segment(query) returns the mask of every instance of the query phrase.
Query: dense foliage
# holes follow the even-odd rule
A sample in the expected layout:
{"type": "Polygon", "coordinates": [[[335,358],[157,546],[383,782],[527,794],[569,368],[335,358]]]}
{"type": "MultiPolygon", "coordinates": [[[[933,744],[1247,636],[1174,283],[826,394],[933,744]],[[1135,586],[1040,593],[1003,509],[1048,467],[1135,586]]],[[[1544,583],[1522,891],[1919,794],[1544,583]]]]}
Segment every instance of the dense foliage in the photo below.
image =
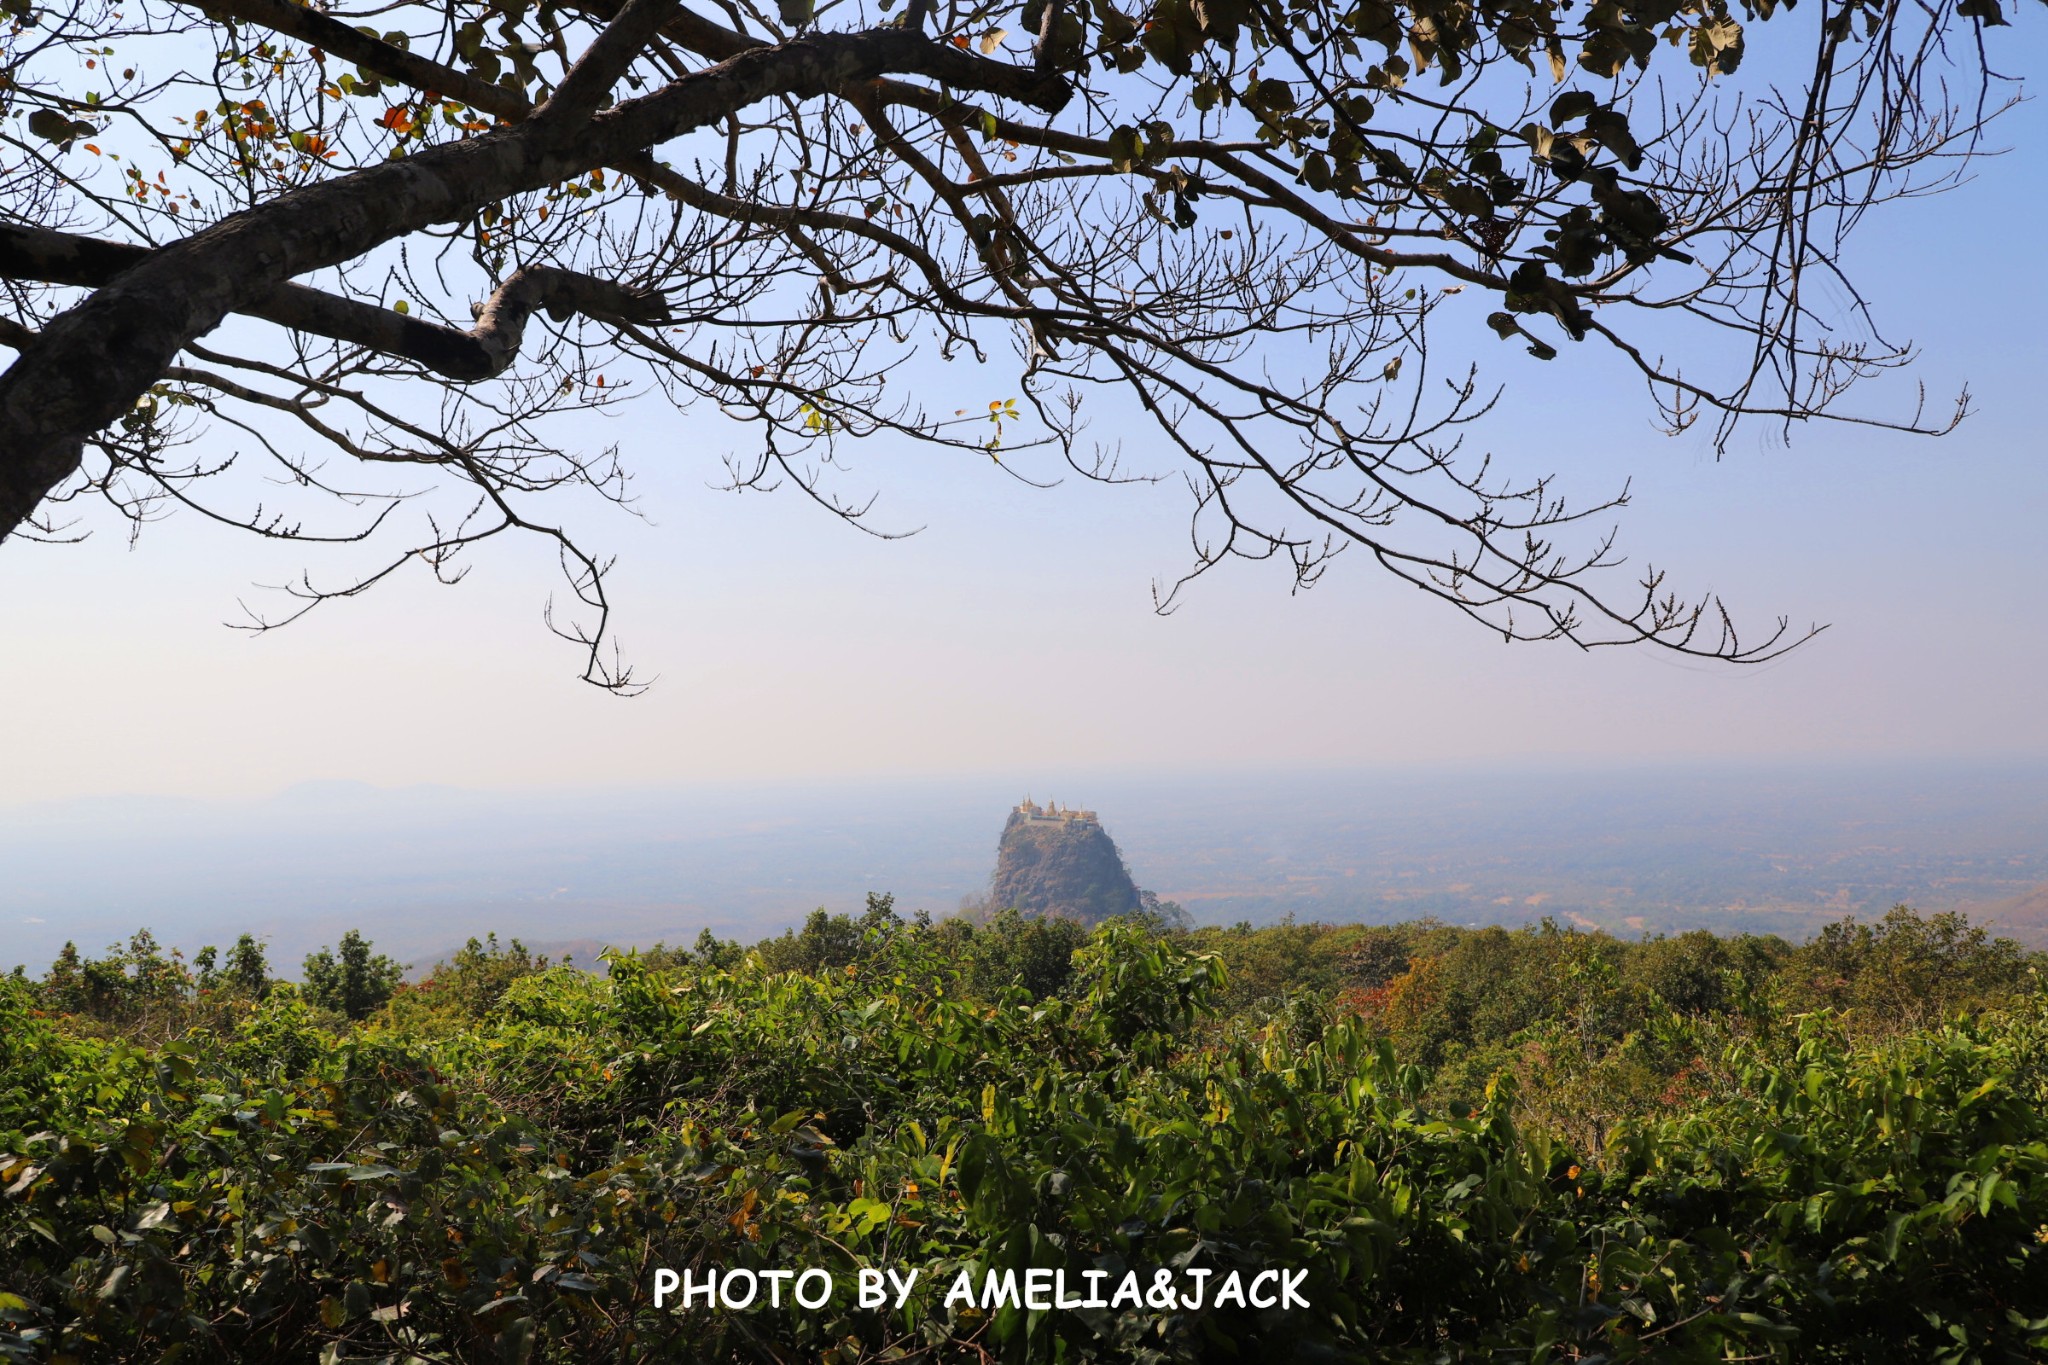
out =
{"type": "Polygon", "coordinates": [[[2048,1349],[2048,1020],[2035,960],[1950,916],[1843,925],[1810,944],[1702,935],[1637,943],[1572,932],[1299,926],[1175,933],[1129,918],[1087,932],[1057,920],[904,921],[881,896],[858,918],[825,915],[750,952],[712,938],[579,972],[491,940],[471,945],[359,1024],[315,1007],[290,983],[198,979],[149,942],[116,951],[126,970],[66,955],[43,981],[0,980],[0,1358],[23,1360],[1209,1360],[1248,1353],[1316,1360],[2038,1360],[2048,1349]],[[1308,1311],[1205,1304],[1049,1311],[943,1302],[956,1272],[1031,1268],[1303,1271],[1308,1311]],[[654,1307],[653,1271],[812,1266],[833,1271],[841,1291],[818,1311],[654,1307]],[[861,1308],[852,1287],[861,1267],[924,1272],[902,1308],[861,1308]],[[123,992],[159,1001],[144,1032],[123,992]]]}

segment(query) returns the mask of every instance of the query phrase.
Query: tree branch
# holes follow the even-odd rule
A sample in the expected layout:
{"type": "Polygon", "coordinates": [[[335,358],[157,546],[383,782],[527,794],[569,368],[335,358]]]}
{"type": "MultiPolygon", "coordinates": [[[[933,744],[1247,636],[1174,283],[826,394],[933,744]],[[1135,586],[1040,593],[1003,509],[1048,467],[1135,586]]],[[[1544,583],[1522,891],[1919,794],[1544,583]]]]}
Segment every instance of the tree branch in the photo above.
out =
{"type": "Polygon", "coordinates": [[[200,0],[196,7],[211,16],[245,22],[299,39],[330,54],[416,88],[454,99],[476,109],[513,119],[524,117],[532,106],[520,94],[400,49],[316,10],[285,0],[200,0]]]}
{"type": "Polygon", "coordinates": [[[1072,96],[1066,80],[976,56],[897,29],[853,34],[820,34],[748,52],[601,113],[564,141],[522,122],[296,190],[159,249],[45,327],[41,341],[0,376],[0,539],[28,517],[45,496],[77,470],[86,440],[132,407],[186,343],[270,295],[290,278],[348,262],[393,239],[467,215],[514,194],[546,187],[705,126],[768,97],[815,98],[897,71],[1058,111],[1072,96]]]}
{"type": "Polygon", "coordinates": [[[675,6],[675,0],[628,0],[617,15],[575,63],[547,101],[535,112],[534,121],[553,129],[573,129],[596,113],[621,77],[644,50],[675,6]]]}
{"type": "MultiPolygon", "coordinates": [[[[660,295],[633,290],[602,278],[543,265],[518,270],[478,310],[478,326],[465,331],[401,314],[386,308],[287,282],[238,311],[299,331],[326,337],[413,361],[453,381],[474,382],[498,375],[516,358],[526,321],[539,309],[563,318],[575,313],[619,322],[662,323],[669,315],[660,295]]],[[[0,224],[0,278],[97,288],[149,258],[151,249],[17,225],[0,224]]]]}

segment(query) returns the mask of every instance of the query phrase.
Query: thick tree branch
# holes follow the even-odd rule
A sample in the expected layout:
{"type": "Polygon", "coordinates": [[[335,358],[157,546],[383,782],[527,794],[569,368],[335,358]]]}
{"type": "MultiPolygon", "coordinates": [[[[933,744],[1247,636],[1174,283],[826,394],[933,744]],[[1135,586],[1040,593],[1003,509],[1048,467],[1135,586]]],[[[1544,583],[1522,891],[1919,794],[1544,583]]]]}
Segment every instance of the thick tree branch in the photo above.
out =
{"type": "Polygon", "coordinates": [[[316,10],[285,0],[199,0],[197,7],[209,15],[244,22],[299,39],[330,54],[423,91],[428,91],[456,100],[478,110],[510,118],[523,117],[532,107],[522,95],[408,52],[316,10]]]}
{"type": "Polygon", "coordinates": [[[668,306],[659,295],[631,289],[604,278],[553,267],[531,266],[515,271],[479,310],[476,328],[464,335],[481,349],[493,375],[508,367],[518,354],[525,324],[535,311],[544,309],[560,321],[576,313],[618,323],[663,323],[669,320],[668,306]]]}
{"type": "Polygon", "coordinates": [[[186,343],[265,297],[293,277],[348,262],[389,241],[440,223],[455,221],[511,195],[546,187],[705,126],[771,96],[815,99],[889,72],[912,74],[1058,111],[1072,96],[1065,80],[982,58],[896,29],[855,34],[821,34],[746,53],[599,114],[566,140],[524,122],[290,192],[158,250],[43,329],[42,340],[0,376],[0,538],[9,533],[78,467],[85,440],[132,407],[186,343]]]}
{"type": "Polygon", "coordinates": [[[677,0],[629,0],[567,73],[548,100],[536,111],[535,121],[557,130],[572,129],[595,114],[674,8],[677,0]]]}
{"type": "MultiPolygon", "coordinates": [[[[213,12],[226,13],[321,46],[354,63],[361,69],[426,92],[450,95],[473,108],[512,122],[526,121],[536,109],[517,91],[482,83],[473,77],[416,55],[285,0],[215,0],[213,12]]],[[[664,167],[643,151],[614,158],[609,165],[680,196],[689,186],[679,174],[664,167]]],[[[558,89],[547,107],[552,111],[561,110],[562,89],[558,89]]],[[[340,334],[320,328],[310,328],[332,337],[340,334]]]]}
{"type": "MultiPolygon", "coordinates": [[[[575,313],[618,322],[655,323],[667,321],[667,307],[660,297],[593,276],[554,267],[528,267],[515,272],[478,310],[478,326],[467,332],[288,282],[237,311],[291,328],[411,360],[453,381],[473,382],[499,375],[516,357],[526,321],[538,309],[563,318],[575,313]]],[[[0,278],[99,288],[147,259],[151,249],[18,225],[0,224],[0,278]]]]}

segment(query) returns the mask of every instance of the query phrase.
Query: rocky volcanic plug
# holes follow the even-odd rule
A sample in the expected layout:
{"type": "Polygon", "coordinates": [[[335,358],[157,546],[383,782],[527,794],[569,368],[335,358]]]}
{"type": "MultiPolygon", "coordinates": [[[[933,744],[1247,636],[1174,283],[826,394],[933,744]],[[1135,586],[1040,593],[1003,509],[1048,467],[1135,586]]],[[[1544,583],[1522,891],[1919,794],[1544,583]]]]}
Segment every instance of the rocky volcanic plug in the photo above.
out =
{"type": "Polygon", "coordinates": [[[1093,812],[1060,807],[1056,802],[1042,808],[1028,799],[1011,812],[1001,837],[989,904],[992,910],[1013,907],[1030,913],[1068,918],[1087,924],[1135,911],[1140,906],[1140,895],[1118,849],[1093,812]]]}

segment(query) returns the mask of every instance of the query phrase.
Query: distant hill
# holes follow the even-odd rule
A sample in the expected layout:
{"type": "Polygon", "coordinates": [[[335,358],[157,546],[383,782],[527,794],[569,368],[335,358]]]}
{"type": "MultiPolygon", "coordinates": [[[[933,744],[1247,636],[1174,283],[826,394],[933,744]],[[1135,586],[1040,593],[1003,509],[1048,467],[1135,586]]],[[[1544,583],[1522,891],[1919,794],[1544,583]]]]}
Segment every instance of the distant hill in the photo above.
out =
{"type": "Polygon", "coordinates": [[[1064,809],[1056,805],[1041,807],[1028,800],[1012,811],[1002,834],[991,885],[990,906],[995,909],[1014,908],[1031,913],[1072,919],[1088,925],[1139,909],[1140,895],[1116,846],[1092,811],[1064,809]]]}
{"type": "Polygon", "coordinates": [[[2043,884],[2020,896],[1986,905],[1971,911],[1971,917],[1999,934],[2035,948],[2048,949],[2048,884],[2043,884]]]}

